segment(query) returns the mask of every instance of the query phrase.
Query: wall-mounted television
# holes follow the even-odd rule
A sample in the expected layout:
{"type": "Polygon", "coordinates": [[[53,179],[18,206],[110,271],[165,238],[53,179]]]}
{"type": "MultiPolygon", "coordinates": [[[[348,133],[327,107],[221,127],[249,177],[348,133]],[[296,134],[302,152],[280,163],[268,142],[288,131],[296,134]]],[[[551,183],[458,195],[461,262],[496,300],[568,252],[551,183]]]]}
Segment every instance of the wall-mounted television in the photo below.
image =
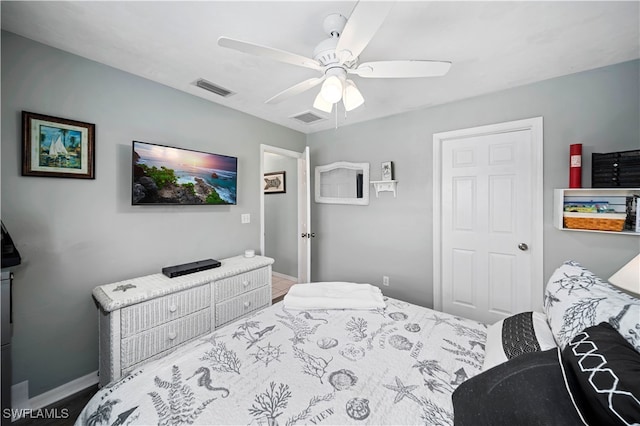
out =
{"type": "Polygon", "coordinates": [[[235,205],[237,201],[237,158],[223,155],[137,141],[133,141],[132,148],[132,205],[235,205]]]}

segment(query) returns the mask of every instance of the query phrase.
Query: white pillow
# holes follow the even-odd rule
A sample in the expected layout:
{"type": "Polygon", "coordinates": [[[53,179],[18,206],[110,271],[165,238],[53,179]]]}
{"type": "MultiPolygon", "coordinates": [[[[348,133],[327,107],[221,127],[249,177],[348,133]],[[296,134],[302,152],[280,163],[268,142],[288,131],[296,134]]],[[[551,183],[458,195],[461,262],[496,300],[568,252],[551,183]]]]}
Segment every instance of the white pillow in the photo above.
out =
{"type": "Polygon", "coordinates": [[[557,346],[544,314],[537,312],[524,312],[499,321],[489,327],[487,331],[486,351],[482,371],[486,370],[509,360],[524,353],[548,350],[557,346]]]}
{"type": "Polygon", "coordinates": [[[597,325],[602,322],[608,322],[640,353],[640,300],[619,290],[615,287],[599,278],[576,262],[572,261],[567,261],[554,272],[547,283],[544,299],[544,309],[550,327],[558,345],[563,348],[579,333],[586,328],[597,325]]]}

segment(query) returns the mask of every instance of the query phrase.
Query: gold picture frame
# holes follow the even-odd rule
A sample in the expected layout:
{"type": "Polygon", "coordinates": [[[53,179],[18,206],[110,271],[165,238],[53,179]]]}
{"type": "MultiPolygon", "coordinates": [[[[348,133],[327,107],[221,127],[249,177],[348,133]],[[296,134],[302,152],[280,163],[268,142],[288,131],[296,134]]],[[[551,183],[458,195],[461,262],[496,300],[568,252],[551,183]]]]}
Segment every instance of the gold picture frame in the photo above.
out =
{"type": "Polygon", "coordinates": [[[67,178],[95,179],[95,124],[29,112],[22,110],[23,143],[22,170],[22,176],[60,177],[67,178]]]}

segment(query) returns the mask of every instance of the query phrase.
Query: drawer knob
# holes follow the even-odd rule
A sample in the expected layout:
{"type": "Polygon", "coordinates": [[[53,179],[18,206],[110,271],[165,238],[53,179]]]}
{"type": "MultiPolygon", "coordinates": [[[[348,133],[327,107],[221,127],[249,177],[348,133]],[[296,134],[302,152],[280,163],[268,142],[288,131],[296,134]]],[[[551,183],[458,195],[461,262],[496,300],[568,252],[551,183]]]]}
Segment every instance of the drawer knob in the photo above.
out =
{"type": "Polygon", "coordinates": [[[249,286],[250,282],[251,281],[245,280],[247,281],[243,281],[243,286],[245,287],[249,286]]]}
{"type": "Polygon", "coordinates": [[[169,311],[173,313],[174,312],[176,312],[177,308],[177,306],[175,305],[170,305],[169,307],[169,311]]]}
{"type": "Polygon", "coordinates": [[[246,301],[245,303],[244,301],[244,306],[245,308],[249,308],[251,306],[251,302],[250,301],[246,301]]]}
{"type": "Polygon", "coordinates": [[[168,337],[170,340],[174,340],[177,336],[176,332],[170,332],[168,333],[168,337]]]}

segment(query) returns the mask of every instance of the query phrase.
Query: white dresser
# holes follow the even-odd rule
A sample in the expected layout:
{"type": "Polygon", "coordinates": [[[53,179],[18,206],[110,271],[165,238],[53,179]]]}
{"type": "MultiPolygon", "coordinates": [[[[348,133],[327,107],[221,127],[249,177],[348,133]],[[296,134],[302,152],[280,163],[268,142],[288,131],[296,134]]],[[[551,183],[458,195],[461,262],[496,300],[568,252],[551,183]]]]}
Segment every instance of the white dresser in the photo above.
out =
{"type": "Polygon", "coordinates": [[[162,356],[184,343],[207,333],[217,328],[271,304],[271,266],[275,260],[260,256],[249,258],[237,256],[221,260],[221,267],[173,278],[169,278],[160,273],[100,286],[93,289],[93,295],[99,306],[100,357],[99,362],[100,386],[104,385],[123,376],[143,363],[162,356]]]}

